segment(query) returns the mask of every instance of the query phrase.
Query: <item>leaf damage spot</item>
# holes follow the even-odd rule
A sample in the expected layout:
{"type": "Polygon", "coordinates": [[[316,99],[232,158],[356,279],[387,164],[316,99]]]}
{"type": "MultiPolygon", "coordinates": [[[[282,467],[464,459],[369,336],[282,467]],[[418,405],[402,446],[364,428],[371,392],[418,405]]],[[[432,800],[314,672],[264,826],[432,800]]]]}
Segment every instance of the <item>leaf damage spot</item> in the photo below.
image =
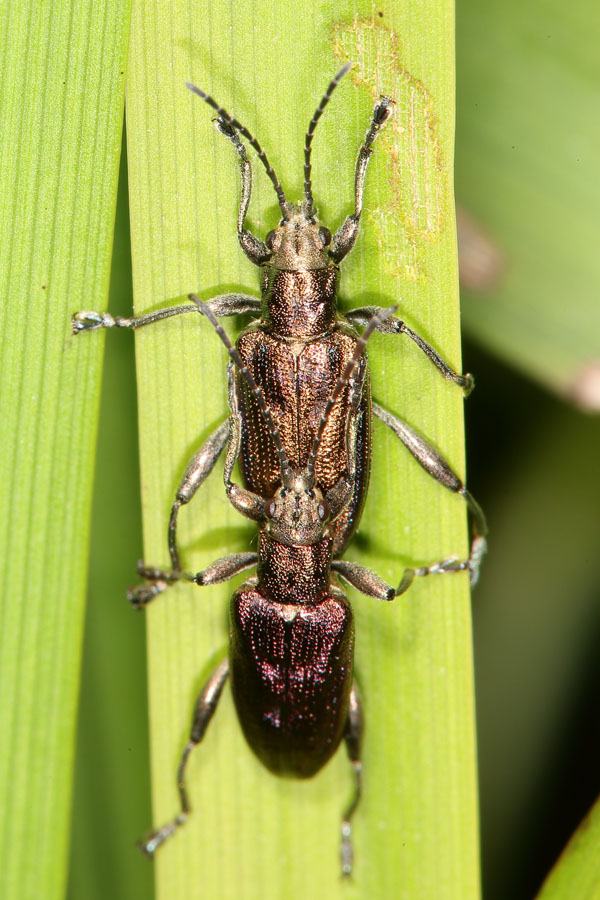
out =
{"type": "Polygon", "coordinates": [[[393,200],[387,210],[374,210],[369,217],[376,230],[379,250],[389,273],[414,282],[423,282],[426,278],[424,258],[425,243],[436,241],[444,228],[446,193],[443,159],[433,101],[428,89],[401,62],[401,45],[399,37],[375,14],[371,17],[356,16],[351,23],[338,23],[333,26],[332,40],[334,53],[338,58],[357,62],[351,73],[355,84],[368,86],[374,104],[381,95],[391,96],[397,105],[394,115],[380,138],[391,166],[390,184],[393,200]]]}

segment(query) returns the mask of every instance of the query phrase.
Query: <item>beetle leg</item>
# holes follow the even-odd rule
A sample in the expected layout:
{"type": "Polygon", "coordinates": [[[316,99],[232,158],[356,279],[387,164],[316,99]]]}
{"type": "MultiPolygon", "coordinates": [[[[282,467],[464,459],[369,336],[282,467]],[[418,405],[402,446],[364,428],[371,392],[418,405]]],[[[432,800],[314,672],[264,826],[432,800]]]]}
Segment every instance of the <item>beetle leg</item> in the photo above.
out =
{"type": "MultiPolygon", "coordinates": [[[[220,295],[206,301],[206,304],[218,318],[238,315],[242,315],[250,313],[258,315],[261,311],[262,307],[262,302],[261,298],[249,295],[236,293],[220,295]]],[[[189,294],[189,299],[192,300],[197,295],[189,294]]]]}
{"type": "Polygon", "coordinates": [[[169,549],[173,571],[179,571],[181,567],[176,542],[176,528],[178,511],[181,506],[189,503],[198,489],[211,472],[227,442],[230,432],[230,420],[226,419],[209,437],[192,459],[188,465],[178,488],[176,496],[171,509],[168,534],[169,549]]]}
{"type": "Polygon", "coordinates": [[[232,554],[218,559],[196,574],[182,570],[168,571],[144,566],[142,561],[138,566],[138,574],[153,583],[134,586],[128,590],[127,597],[135,608],[139,609],[145,606],[159,594],[178,581],[187,581],[203,586],[219,584],[256,565],[258,560],[258,554],[254,552],[245,552],[232,554]]]}
{"type": "MultiPolygon", "coordinates": [[[[86,310],[75,313],[72,317],[72,329],[74,334],[86,331],[112,327],[137,329],[168,318],[191,312],[198,312],[198,308],[195,304],[163,308],[146,314],[127,318],[118,316],[114,317],[108,312],[101,313],[86,310]]],[[[249,295],[232,293],[217,296],[205,302],[210,307],[215,315],[220,317],[246,314],[251,312],[258,314],[261,309],[261,299],[249,295]]]]}
{"type": "Polygon", "coordinates": [[[369,129],[366,134],[364,142],[359,151],[355,172],[355,210],[353,214],[348,216],[333,236],[331,245],[330,256],[338,263],[348,254],[353,247],[358,236],[360,219],[362,212],[364,188],[368,164],[373,151],[372,145],[381,128],[391,115],[393,101],[388,97],[381,97],[374,109],[369,129]]]}
{"type": "Polygon", "coordinates": [[[196,701],[192,726],[189,739],[184,749],[177,771],[177,787],[180,800],[181,810],[176,817],[161,827],[149,833],[143,840],[138,842],[139,849],[148,856],[153,856],[154,852],[186,822],[191,811],[191,807],[185,782],[185,771],[191,751],[201,742],[218,704],[225,682],[229,673],[229,662],[226,658],[213,673],[203,687],[196,701]]]}
{"type": "MultiPolygon", "coordinates": [[[[430,344],[413,331],[401,320],[396,317],[389,317],[376,328],[378,332],[392,334],[405,334],[412,339],[431,361],[447,380],[453,381],[463,388],[465,396],[469,395],[473,389],[475,384],[473,376],[468,373],[463,375],[456,372],[437,352],[430,344]]],[[[365,325],[371,320],[373,315],[379,312],[380,308],[376,306],[368,306],[351,310],[344,314],[346,319],[353,325],[365,325]]]]}
{"type": "Polygon", "coordinates": [[[258,561],[258,554],[255,552],[243,552],[230,555],[220,558],[199,572],[190,579],[200,586],[206,586],[218,584],[228,580],[246,570],[256,565],[258,561]]]}
{"type": "Polygon", "coordinates": [[[138,566],[138,574],[154,583],[137,586],[128,590],[128,597],[135,607],[139,608],[146,605],[156,596],[178,580],[190,580],[195,577],[182,571],[179,555],[176,544],[176,527],[179,508],[189,502],[213,468],[227,441],[230,431],[230,422],[228,418],[210,436],[191,460],[181,481],[171,509],[168,532],[169,550],[172,568],[170,572],[152,567],[146,567],[142,561],[138,566]]]}
{"type": "Polygon", "coordinates": [[[470,567],[470,560],[459,560],[455,558],[450,558],[417,568],[407,567],[404,571],[397,589],[383,580],[381,577],[371,570],[356,563],[343,560],[334,560],[330,568],[362,593],[367,596],[382,600],[391,601],[408,590],[415,577],[423,577],[434,574],[444,574],[468,571],[470,567]]]}
{"type": "Polygon", "coordinates": [[[352,800],[343,814],[341,830],[341,841],[340,854],[342,875],[346,877],[351,875],[353,862],[352,831],[351,821],[361,798],[362,778],[361,746],[364,727],[364,720],[360,696],[356,682],[353,682],[349,700],[349,706],[345,740],[348,756],[353,767],[354,781],[354,790],[352,800]]]}
{"type": "Polygon", "coordinates": [[[444,458],[432,445],[401,419],[387,411],[377,404],[373,403],[373,413],[392,430],[423,468],[437,481],[449,490],[462,496],[467,505],[471,521],[471,544],[469,566],[471,585],[474,586],[478,580],[481,561],[487,549],[487,525],[482,509],[444,458]]]}
{"type": "Polygon", "coordinates": [[[252,187],[252,168],[244,146],[234,126],[222,116],[218,116],[214,121],[219,131],[232,142],[239,156],[241,179],[241,192],[237,224],[238,239],[243,250],[248,257],[255,265],[259,265],[270,257],[270,252],[266,244],[259,239],[248,230],[244,228],[245,219],[250,200],[252,187]]]}

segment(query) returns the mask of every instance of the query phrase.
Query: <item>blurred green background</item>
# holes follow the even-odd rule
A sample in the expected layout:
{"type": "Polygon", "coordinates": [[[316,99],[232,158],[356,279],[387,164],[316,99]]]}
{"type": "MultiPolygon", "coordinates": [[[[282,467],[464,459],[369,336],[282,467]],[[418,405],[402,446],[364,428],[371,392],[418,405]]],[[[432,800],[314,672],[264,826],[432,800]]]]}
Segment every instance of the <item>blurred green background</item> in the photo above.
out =
{"type": "MultiPolygon", "coordinates": [[[[597,50],[598,9],[588,0],[566,7],[553,1],[541,7],[512,0],[485,4],[459,0],[457,14],[458,47],[457,198],[462,211],[460,240],[464,307],[464,369],[475,373],[478,387],[466,405],[469,487],[486,510],[490,525],[490,551],[474,601],[484,892],[486,900],[530,898],[600,790],[597,700],[600,683],[599,563],[600,527],[600,422],[595,414],[600,407],[600,242],[599,116],[600,59],[597,50]]],[[[151,823],[145,683],[144,622],[126,604],[123,590],[135,577],[135,561],[141,554],[133,341],[118,335],[107,343],[99,442],[78,744],[69,896],[74,900],[101,898],[146,898],[152,895],[152,866],[134,850],[134,841],[151,823]]],[[[111,312],[127,315],[132,307],[125,154],[119,193],[111,290],[111,312]]]]}
{"type": "Polygon", "coordinates": [[[484,898],[532,898],[568,839],[599,793],[600,732],[598,722],[600,638],[600,480],[597,475],[600,453],[600,305],[598,301],[600,232],[599,119],[600,60],[593,36],[600,18],[597,6],[585,0],[576,4],[522,4],[515,0],[478,4],[472,0],[457,0],[457,102],[456,201],[469,218],[459,217],[465,368],[477,374],[477,388],[467,404],[468,485],[485,508],[490,525],[490,550],[480,586],[473,596],[484,898]]]}

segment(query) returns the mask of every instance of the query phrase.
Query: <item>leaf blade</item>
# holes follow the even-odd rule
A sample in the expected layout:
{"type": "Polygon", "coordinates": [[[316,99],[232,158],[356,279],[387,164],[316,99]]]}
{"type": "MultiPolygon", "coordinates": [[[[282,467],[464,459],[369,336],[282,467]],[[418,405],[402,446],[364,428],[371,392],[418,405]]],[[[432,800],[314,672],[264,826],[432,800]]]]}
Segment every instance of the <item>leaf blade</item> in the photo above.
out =
{"type": "MultiPolygon", "coordinates": [[[[351,787],[344,751],[311,783],[280,782],[263,772],[243,743],[228,694],[188,770],[196,816],[156,858],[158,890],[161,896],[312,896],[412,894],[464,898],[478,896],[478,859],[470,628],[466,578],[449,578],[415,588],[394,610],[356,599],[358,633],[357,668],[368,704],[369,734],[365,755],[368,798],[356,823],[356,873],[354,885],[339,884],[337,861],[340,813],[351,787]],[[409,685],[400,699],[396,685],[409,685]]],[[[198,83],[257,134],[290,197],[301,189],[302,135],[320,95],[341,61],[340,23],[351,39],[370,39],[354,75],[359,85],[341,84],[315,137],[315,193],[322,218],[328,223],[350,211],[355,154],[372,108],[373,95],[388,84],[378,19],[360,5],[312,6],[307,21],[298,22],[295,10],[262,4],[211,7],[180,3],[175,13],[139,4],[135,7],[128,114],[136,309],[155,308],[192,289],[205,298],[230,289],[256,292],[256,275],[239,250],[234,231],[239,185],[232,147],[208,130],[209,111],[183,89],[184,80],[198,83]],[[261,33],[277,51],[265,66],[255,35],[261,33]]],[[[376,222],[366,218],[360,242],[344,269],[342,305],[395,301],[401,292],[409,295],[410,323],[458,366],[457,286],[451,184],[453,101],[452,8],[414,3],[392,6],[384,25],[411,144],[400,127],[389,137],[402,183],[421,163],[420,141],[435,111],[434,148],[411,181],[416,191],[439,189],[439,226],[430,234],[415,225],[418,270],[394,270],[379,248],[393,236],[388,184],[395,172],[383,144],[374,155],[365,208],[389,213],[376,222]],[[391,38],[406,35],[399,51],[391,38]],[[411,96],[418,107],[411,120],[411,96]]],[[[137,336],[147,562],[166,564],[165,524],[179,476],[195,448],[225,416],[224,352],[205,323],[188,316],[137,336]]],[[[186,738],[193,697],[227,642],[224,607],[233,587],[220,591],[175,589],[148,611],[155,823],[169,819],[178,809],[173,775],[186,738]]],[[[372,535],[370,545],[348,551],[396,583],[402,565],[466,552],[462,502],[430,482],[409,457],[376,431],[374,480],[360,533],[372,535]]],[[[387,346],[378,337],[370,350],[377,396],[426,433],[462,468],[461,392],[442,381],[414,347],[387,346]]],[[[181,518],[186,564],[197,570],[222,553],[249,549],[253,534],[229,509],[215,476],[181,518]]],[[[255,165],[255,191],[249,217],[253,229],[263,235],[279,218],[271,185],[255,165]]]]}
{"type": "Polygon", "coordinates": [[[6,38],[2,62],[2,140],[0,208],[0,268],[8,292],[0,310],[2,361],[0,396],[3,419],[0,512],[10,528],[0,550],[3,577],[0,679],[11,704],[3,704],[0,732],[6,744],[1,755],[0,792],[3,807],[0,863],[3,897],[61,896],[65,879],[87,545],[101,345],[74,345],[69,338],[71,314],[90,291],[100,304],[107,296],[121,134],[128,11],[126,3],[94,5],[63,2],[34,9],[17,3],[5,4],[2,15],[6,38]]]}

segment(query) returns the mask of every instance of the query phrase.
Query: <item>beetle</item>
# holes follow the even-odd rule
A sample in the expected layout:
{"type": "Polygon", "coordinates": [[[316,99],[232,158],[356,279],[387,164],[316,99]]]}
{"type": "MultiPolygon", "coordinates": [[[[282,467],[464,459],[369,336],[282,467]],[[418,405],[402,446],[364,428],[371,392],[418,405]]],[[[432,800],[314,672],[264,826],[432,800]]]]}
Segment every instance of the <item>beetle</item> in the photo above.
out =
{"type": "Polygon", "coordinates": [[[324,766],[344,737],[355,774],[355,794],[342,823],[342,872],[349,875],[352,865],[351,820],[360,796],[362,713],[352,670],[354,635],[350,605],[331,577],[334,573],[368,596],[389,600],[404,592],[415,577],[468,570],[474,584],[485,547],[485,522],[481,509],[442,456],[409,425],[371,401],[368,367],[363,349],[373,330],[409,336],[445,377],[470,392],[473,378],[456,373],[429,344],[393,315],[393,311],[368,306],[340,316],[337,310],[339,265],[357,241],[366,173],[373,142],[392,112],[392,99],[383,96],[377,104],[355,167],[355,209],[333,235],[317,218],[311,186],[311,145],[316,125],[337,84],[351,67],[346,64],[331,81],[310,122],[305,138],[304,199],[299,205],[289,203],[261,145],[245,127],[198,87],[187,85],[217,112],[217,129],[231,141],[239,157],[242,185],[236,232],[243,251],[262,272],[261,298],[240,294],[224,294],[205,303],[190,293],[192,303],[126,319],[86,311],[73,316],[73,332],[113,326],[136,328],[194,310],[209,318],[232,358],[228,371],[230,416],[207,440],[188,465],[171,509],[168,534],[171,570],[140,565],[138,572],[149,582],[129,590],[130,599],[139,609],[180,579],[203,585],[220,583],[255,565],[258,575],[244,584],[232,597],[229,658],[218,667],[198,697],[191,734],[178,770],[181,811],[171,822],[151,833],[141,846],[150,855],[186,820],[191,809],[183,776],[190,751],[203,737],[229,674],[240,723],[250,746],[262,762],[274,773],[308,778],[324,766]],[[466,500],[471,515],[473,535],[469,559],[451,558],[405,571],[395,589],[365,567],[340,559],[358,524],[368,486],[371,451],[371,411],[394,432],[431,476],[466,500]],[[232,506],[259,525],[258,553],[229,554],[195,575],[182,568],[176,537],[178,510],[191,500],[227,446],[224,485],[232,506]],[[282,217],[278,226],[262,241],[244,227],[252,186],[252,170],[241,135],[253,146],[275,188],[282,217]],[[249,312],[260,314],[232,345],[217,318],[249,312]],[[239,459],[243,487],[231,481],[233,467],[239,459]],[[365,324],[362,337],[354,328],[365,324]]]}

